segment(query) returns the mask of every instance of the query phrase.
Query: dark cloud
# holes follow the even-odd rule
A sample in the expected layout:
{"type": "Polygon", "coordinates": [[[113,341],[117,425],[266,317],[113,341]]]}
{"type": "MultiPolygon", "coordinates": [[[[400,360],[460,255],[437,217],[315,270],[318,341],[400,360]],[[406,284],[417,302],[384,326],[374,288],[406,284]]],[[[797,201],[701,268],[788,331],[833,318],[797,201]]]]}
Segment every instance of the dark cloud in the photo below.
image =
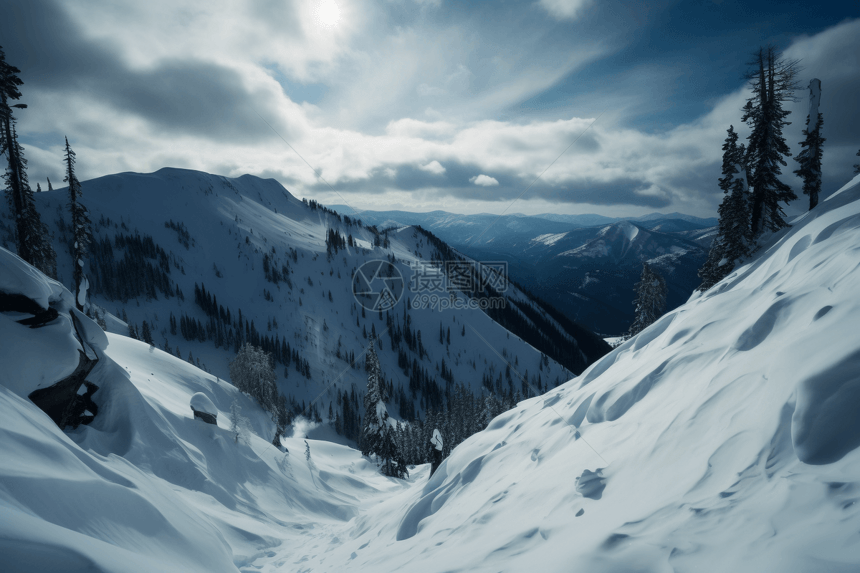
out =
{"type": "Polygon", "coordinates": [[[259,116],[265,117],[282,136],[288,139],[294,135],[289,126],[275,120],[274,95],[264,92],[251,92],[235,70],[210,62],[176,59],[159,61],[155,67],[143,70],[133,69],[120,59],[113,47],[82,36],[75,23],[54,3],[44,0],[30,0],[2,9],[12,17],[0,20],[0,35],[7,45],[7,60],[22,70],[23,92],[40,90],[58,92],[70,96],[76,93],[115,109],[144,119],[157,131],[165,134],[225,138],[232,142],[243,143],[278,140],[259,116]]]}
{"type": "MultiPolygon", "coordinates": [[[[671,204],[671,196],[664,191],[654,195],[650,183],[632,178],[622,178],[607,182],[589,181],[573,181],[551,186],[539,180],[522,195],[534,179],[523,179],[512,173],[488,171],[478,165],[441,161],[446,170],[445,174],[435,175],[408,164],[389,165],[371,170],[369,178],[332,182],[333,189],[342,193],[381,194],[390,189],[405,191],[429,191],[440,198],[482,201],[512,201],[521,196],[523,200],[542,199],[550,202],[568,204],[587,203],[597,205],[632,205],[656,208],[662,208],[671,204]],[[500,185],[484,187],[473,184],[469,181],[480,173],[496,178],[500,185]],[[393,178],[389,170],[396,171],[393,178]]],[[[329,186],[319,182],[309,189],[319,192],[330,191],[329,186]]]]}
{"type": "Polygon", "coordinates": [[[86,85],[87,79],[96,74],[115,75],[120,67],[118,60],[108,47],[82,37],[77,26],[57,3],[47,0],[29,0],[25,2],[4,1],[0,5],[0,33],[8,62],[22,70],[21,76],[25,83],[24,90],[38,88],[67,89],[86,85]]]}
{"type": "MultiPolygon", "coordinates": [[[[222,66],[205,62],[184,60],[161,61],[157,68],[144,72],[130,73],[126,71],[112,81],[100,82],[110,104],[148,120],[154,126],[169,133],[219,138],[226,137],[243,142],[258,141],[262,139],[277,139],[257,114],[268,117],[270,123],[275,115],[266,103],[267,95],[249,92],[238,73],[222,66]]],[[[292,135],[281,126],[281,135],[288,138],[292,135]]]]}

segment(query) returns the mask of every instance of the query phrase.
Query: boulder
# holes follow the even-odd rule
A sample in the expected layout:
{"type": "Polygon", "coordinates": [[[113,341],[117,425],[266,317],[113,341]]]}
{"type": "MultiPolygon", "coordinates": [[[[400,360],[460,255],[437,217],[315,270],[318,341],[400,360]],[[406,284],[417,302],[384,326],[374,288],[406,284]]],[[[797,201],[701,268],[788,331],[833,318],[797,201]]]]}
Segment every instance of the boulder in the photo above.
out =
{"type": "Polygon", "coordinates": [[[218,411],[214,404],[205,394],[199,392],[191,396],[190,404],[194,417],[200,419],[209,424],[217,425],[217,417],[218,411]]]}

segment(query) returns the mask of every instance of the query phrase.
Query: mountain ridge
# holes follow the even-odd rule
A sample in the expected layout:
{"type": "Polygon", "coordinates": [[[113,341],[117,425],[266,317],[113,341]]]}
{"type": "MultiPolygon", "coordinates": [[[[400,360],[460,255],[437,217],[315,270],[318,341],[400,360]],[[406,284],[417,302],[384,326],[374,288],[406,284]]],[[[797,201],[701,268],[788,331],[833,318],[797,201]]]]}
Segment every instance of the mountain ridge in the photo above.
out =
{"type": "MultiPolygon", "coordinates": [[[[273,354],[280,391],[288,398],[295,413],[304,412],[319,398],[310,415],[321,418],[343,393],[362,392],[364,385],[361,357],[372,330],[384,336],[378,351],[392,389],[392,412],[408,420],[440,407],[459,383],[478,396],[483,392],[527,395],[561,382],[609,349],[594,335],[579,348],[577,340],[515,285],[504,293],[509,310],[493,319],[481,310],[468,308],[455,314],[435,309],[405,309],[415,294],[407,288],[397,306],[386,313],[368,311],[352,296],[351,275],[363,264],[372,260],[389,261],[406,281],[438,257],[438,248],[414,229],[400,229],[384,235],[313,203],[297,199],[273,179],[264,180],[250,175],[232,178],[183,169],[165,168],[151,174],[122,173],[83,182],[83,203],[89,208],[95,239],[86,272],[90,277],[90,300],[119,316],[125,315],[139,332],[145,320],[157,346],[186,357],[224,379],[229,379],[228,363],[243,342],[250,341],[273,354]],[[515,350],[528,383],[501,374],[509,367],[497,352],[515,350]],[[495,320],[501,320],[566,364],[565,368],[501,326],[495,320]],[[467,323],[494,347],[473,345],[467,323]],[[344,244],[329,244],[332,231],[344,244]],[[492,389],[482,383],[482,376],[494,380],[492,389]],[[448,342],[442,343],[438,332],[444,328],[448,342]]],[[[36,195],[43,219],[54,230],[61,282],[72,275],[67,255],[68,227],[64,188],[36,195]]],[[[446,293],[465,302],[473,295],[464,292],[446,293]]]]}

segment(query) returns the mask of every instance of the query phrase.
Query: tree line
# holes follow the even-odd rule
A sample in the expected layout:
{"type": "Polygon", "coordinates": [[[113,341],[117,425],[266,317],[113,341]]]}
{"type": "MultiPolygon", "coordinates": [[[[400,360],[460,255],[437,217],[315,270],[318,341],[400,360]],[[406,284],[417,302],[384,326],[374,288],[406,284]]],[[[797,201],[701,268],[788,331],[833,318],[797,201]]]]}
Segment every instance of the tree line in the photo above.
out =
{"type": "MultiPolygon", "coordinates": [[[[756,248],[764,233],[778,231],[787,226],[783,205],[797,199],[795,192],[778,177],[791,154],[783,132],[790,123],[787,119],[790,113],[784,106],[787,102],[796,101],[794,94],[800,87],[797,79],[800,69],[798,61],[785,59],[773,46],[756,51],[745,76],[753,93],[744,104],[741,120],[751,129],[746,143],[738,143],[738,135],[730,125],[723,146],[722,174],[718,181],[724,197],[719,207],[718,231],[706,261],[698,273],[702,281],[697,290],[706,291],[731,273],[738,261],[751,254],[756,248]]],[[[809,82],[809,108],[799,154],[794,158],[800,165],[794,172],[802,181],[802,192],[809,197],[809,210],[814,209],[818,203],[821,189],[821,165],[825,140],[822,136],[823,115],[819,110],[821,91],[821,80],[814,79],[809,82]]]]}
{"type": "MultiPolygon", "coordinates": [[[[580,374],[592,363],[607,353],[611,349],[604,341],[586,329],[567,318],[563,318],[561,314],[544,301],[540,301],[520,285],[516,285],[529,299],[524,303],[505,296],[504,291],[496,288],[480,274],[483,270],[479,262],[469,269],[471,287],[460,292],[472,299],[486,299],[505,298],[505,305],[490,305],[482,311],[506,329],[550,357],[574,374],[580,374]]],[[[450,282],[452,269],[445,265],[445,261],[467,261],[464,257],[432,233],[418,225],[417,229],[435,249],[431,257],[431,264],[437,264],[445,273],[450,282]]]]}
{"type": "MultiPolygon", "coordinates": [[[[5,53],[0,45],[0,138],[0,155],[7,155],[7,167],[3,177],[7,193],[7,200],[14,219],[13,233],[18,256],[52,278],[57,279],[57,256],[52,244],[53,235],[41,218],[36,207],[27,172],[27,161],[22,147],[19,142],[13,109],[27,109],[27,104],[10,102],[20,100],[22,95],[19,89],[23,82],[18,75],[20,70],[6,62],[5,53]]],[[[71,215],[72,243],[70,250],[73,265],[72,288],[77,309],[83,310],[87,286],[83,271],[89,245],[92,241],[91,223],[85,206],[80,203],[81,187],[75,173],[76,156],[66,137],[65,142],[64,167],[69,193],[69,208],[71,215]]],[[[37,183],[37,192],[42,190],[37,183]]]]}

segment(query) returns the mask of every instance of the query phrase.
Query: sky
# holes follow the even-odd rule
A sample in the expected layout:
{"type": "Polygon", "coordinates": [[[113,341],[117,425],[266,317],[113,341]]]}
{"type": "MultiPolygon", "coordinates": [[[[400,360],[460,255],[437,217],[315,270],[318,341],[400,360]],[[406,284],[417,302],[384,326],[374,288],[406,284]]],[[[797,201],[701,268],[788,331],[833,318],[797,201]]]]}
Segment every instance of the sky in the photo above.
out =
{"type": "MultiPolygon", "coordinates": [[[[824,146],[824,196],[850,180],[860,142],[860,4],[853,2],[773,2],[728,0],[631,2],[583,0],[456,2],[448,0],[174,0],[122,1],[0,0],[0,42],[9,63],[21,69],[24,110],[15,111],[32,184],[61,186],[64,135],[76,151],[79,180],[121,172],[152,172],[164,167],[195,169],[228,176],[253,175],[275,178],[295,195],[360,209],[488,213],[598,213],[614,217],[673,211],[714,217],[722,195],[717,185],[726,130],[731,124],[745,138],[741,108],[748,94],[743,78],[751,53],[769,43],[801,63],[800,89],[784,134],[796,155],[806,118],[809,79],[821,79],[824,146]]],[[[795,162],[789,160],[781,178],[800,192],[795,162]]],[[[786,210],[800,213],[805,196],[786,210]]]]}

